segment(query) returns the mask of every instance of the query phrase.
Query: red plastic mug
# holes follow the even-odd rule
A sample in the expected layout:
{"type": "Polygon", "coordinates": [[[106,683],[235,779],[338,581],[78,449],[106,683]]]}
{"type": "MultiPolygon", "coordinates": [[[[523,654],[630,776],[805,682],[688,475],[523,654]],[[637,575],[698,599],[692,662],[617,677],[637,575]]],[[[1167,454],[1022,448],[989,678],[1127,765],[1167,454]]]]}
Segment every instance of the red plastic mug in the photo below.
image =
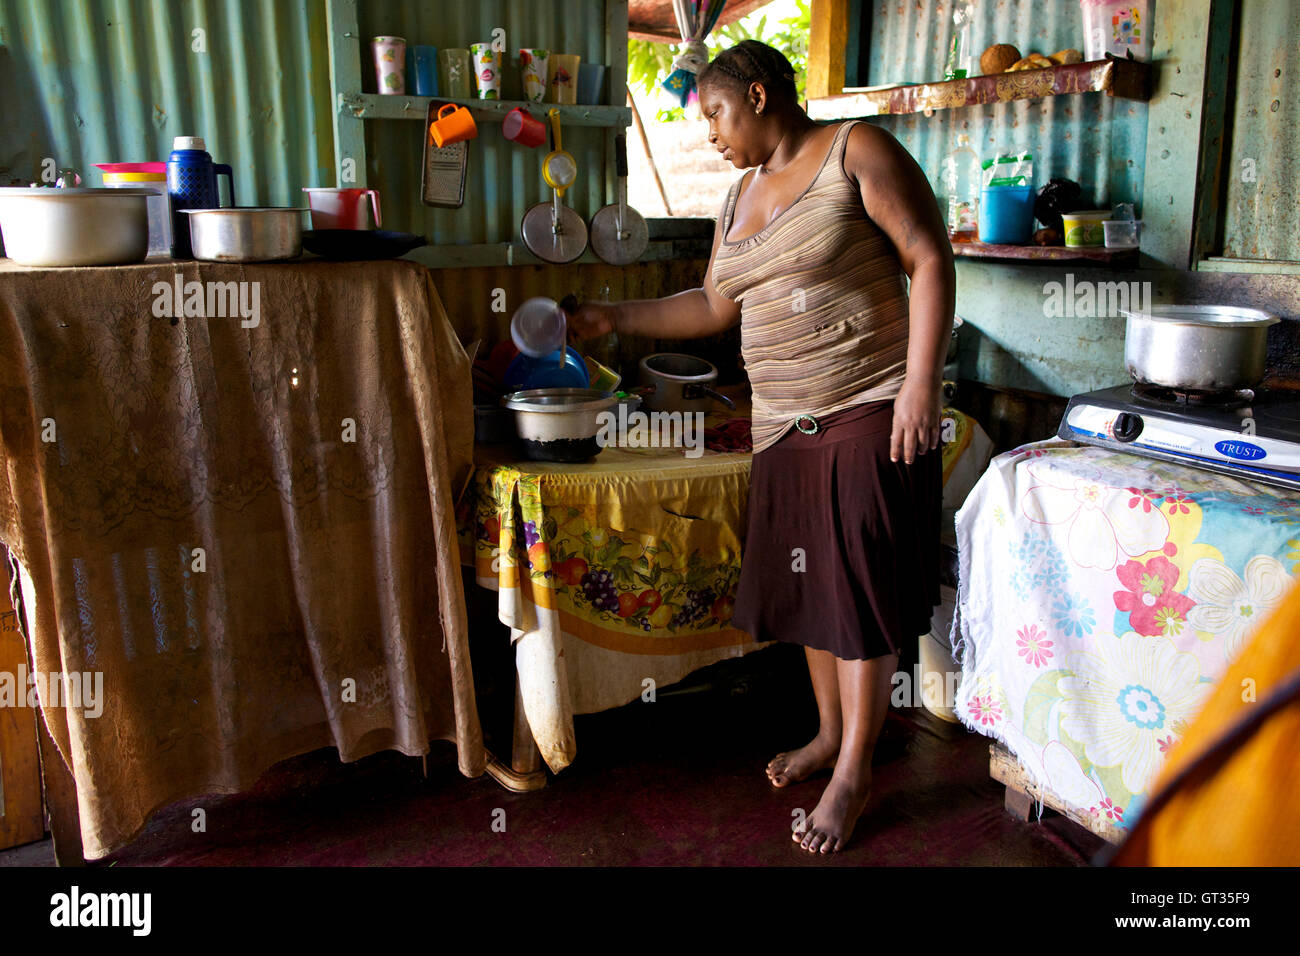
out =
{"type": "Polygon", "coordinates": [[[308,193],[313,229],[365,229],[364,200],[369,195],[373,214],[374,229],[381,226],[379,199],[377,190],[360,188],[340,188],[304,187],[303,191],[308,193]]]}
{"type": "Polygon", "coordinates": [[[506,139],[527,147],[536,147],[545,141],[546,135],[544,123],[521,108],[516,107],[507,113],[503,121],[503,134],[506,139]]]}

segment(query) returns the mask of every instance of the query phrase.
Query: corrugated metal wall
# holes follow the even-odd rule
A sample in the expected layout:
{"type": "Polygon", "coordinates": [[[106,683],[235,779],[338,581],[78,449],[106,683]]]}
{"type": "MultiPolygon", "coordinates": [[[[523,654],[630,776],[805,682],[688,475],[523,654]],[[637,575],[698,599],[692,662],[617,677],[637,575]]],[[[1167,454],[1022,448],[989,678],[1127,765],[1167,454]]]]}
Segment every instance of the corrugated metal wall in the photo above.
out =
{"type": "MultiPolygon", "coordinates": [[[[969,133],[972,147],[982,158],[1013,149],[1033,152],[1037,185],[1042,186],[1052,177],[1067,177],[1080,183],[1098,205],[1140,201],[1143,182],[1142,162],[1146,146],[1147,105],[1100,94],[1085,94],[935,112],[931,117],[919,114],[872,119],[898,137],[929,175],[937,194],[941,192],[939,173],[942,156],[955,146],[958,133],[969,133]]],[[[952,35],[952,1],[903,3],[893,0],[874,0],[870,5],[869,85],[932,81],[943,76],[952,35]]],[[[978,54],[994,43],[1012,43],[1026,56],[1030,51],[1049,54],[1068,47],[1083,49],[1083,24],[1080,6],[1075,0],[978,0],[971,35],[973,68],[978,72],[978,54]]]]}
{"type": "Polygon", "coordinates": [[[80,171],[85,185],[101,185],[95,162],[166,160],[174,135],[202,135],[216,161],[233,165],[239,204],[300,204],[299,187],[332,179],[333,144],[323,0],[190,0],[186,2],[131,0],[0,0],[0,93],[6,117],[0,127],[0,182],[36,180],[46,156],[80,171]]]}
{"type": "MultiPolygon", "coordinates": [[[[528,150],[503,139],[500,124],[482,124],[479,137],[471,142],[465,206],[458,210],[431,209],[420,204],[422,123],[405,120],[367,120],[366,137],[369,182],[384,198],[385,227],[425,234],[435,243],[495,243],[517,239],[520,220],[530,206],[551,197],[540,173],[546,146],[528,150]]],[[[368,0],[359,4],[363,91],[376,92],[369,38],[376,35],[402,35],[409,45],[426,44],[441,48],[467,48],[474,42],[491,42],[493,29],[503,28],[510,64],[503,62],[503,99],[522,99],[517,61],[519,48],[545,48],[554,52],[579,54],[586,63],[606,63],[605,0],[495,0],[489,4],[451,0],[407,0],[401,3],[368,0]]],[[[578,163],[579,178],[564,199],[587,219],[606,202],[604,128],[564,127],[562,144],[578,163]]]]}
{"type": "MultiPolygon", "coordinates": [[[[215,160],[233,165],[239,204],[304,205],[301,186],[335,184],[329,64],[324,0],[55,0],[0,0],[0,88],[5,120],[0,126],[0,183],[35,181],[47,156],[80,172],[86,185],[101,185],[94,162],[165,160],[175,135],[203,135],[215,160]],[[193,50],[195,29],[202,29],[206,53],[193,50]]],[[[433,210],[419,204],[422,123],[406,120],[367,120],[366,131],[369,182],[382,193],[385,227],[427,234],[435,243],[504,243],[516,237],[524,210],[550,196],[539,171],[545,148],[528,150],[503,140],[499,124],[485,124],[473,144],[466,203],[461,210],[433,210]]],[[[504,27],[509,50],[535,46],[580,54],[587,63],[607,60],[604,0],[461,2],[454,0],[370,0],[360,5],[363,89],[375,90],[368,38],[379,33],[405,36],[409,43],[465,47],[504,27]]],[[[604,128],[566,127],[563,144],[579,163],[579,179],[565,199],[587,218],[607,201],[604,128]]],[[[506,98],[517,97],[518,70],[505,69],[506,98]]]]}
{"type": "Polygon", "coordinates": [[[1231,118],[1224,221],[1224,256],[1236,258],[1256,258],[1300,261],[1300,197],[1300,40],[1300,0],[1242,0],[1234,104],[1231,118]]]}

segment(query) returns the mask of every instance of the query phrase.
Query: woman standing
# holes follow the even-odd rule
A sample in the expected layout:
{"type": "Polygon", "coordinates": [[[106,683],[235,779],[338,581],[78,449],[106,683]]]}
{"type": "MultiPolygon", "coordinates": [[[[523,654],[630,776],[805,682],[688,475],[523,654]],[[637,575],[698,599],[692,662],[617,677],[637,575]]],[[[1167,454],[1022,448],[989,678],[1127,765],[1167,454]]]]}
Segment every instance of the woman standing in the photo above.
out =
{"type": "Polygon", "coordinates": [[[900,648],[926,631],[937,602],[941,470],[938,452],[941,374],[953,318],[956,278],[946,231],[925,175],[886,131],[858,121],[825,127],[810,120],[797,103],[792,66],[780,52],[757,41],[745,41],[718,55],[699,76],[700,108],[709,125],[709,141],[738,169],[750,170],[732,186],[719,219],[703,287],[660,299],[584,306],[570,322],[577,338],[616,332],[660,338],[707,337],[741,324],[741,348],[752,387],[754,444],[745,545],[733,623],[756,638],[803,644],[820,714],[820,732],[805,747],[775,756],[766,769],[772,786],[785,787],[832,767],[831,781],[794,839],[809,851],[827,853],[843,848],[870,795],[872,753],[882,726],[900,648]]]}

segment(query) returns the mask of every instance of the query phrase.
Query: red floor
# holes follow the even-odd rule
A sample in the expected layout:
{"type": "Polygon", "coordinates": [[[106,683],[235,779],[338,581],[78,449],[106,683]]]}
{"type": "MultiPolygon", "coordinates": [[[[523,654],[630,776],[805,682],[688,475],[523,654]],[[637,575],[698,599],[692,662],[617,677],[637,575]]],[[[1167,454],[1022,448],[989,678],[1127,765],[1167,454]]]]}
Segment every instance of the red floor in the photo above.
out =
{"type": "MultiPolygon", "coordinates": [[[[1046,813],[1042,823],[1020,823],[1004,813],[1001,788],[989,779],[987,739],[918,711],[892,711],[876,755],[875,794],[848,850],[830,859],[804,854],[789,839],[793,808],[812,810],[827,777],[823,776],[782,792],[769,788],[762,769],[773,753],[805,741],[817,721],[799,650],[777,647],[700,672],[683,692],[578,720],[579,759],[540,793],[514,796],[487,778],[467,780],[456,771],[450,744],[437,744],[424,780],[420,761],[387,752],[348,766],[339,764],[332,749],[306,755],[274,767],[250,793],[191,801],[162,810],[133,845],[105,862],[120,865],[942,865],[1081,865],[1101,842],[1065,819],[1046,813]],[[197,805],[207,809],[207,833],[192,834],[190,810],[197,805]],[[504,809],[506,831],[493,832],[496,810],[504,809]]],[[[34,862],[35,847],[0,855],[0,863],[34,862]]]]}

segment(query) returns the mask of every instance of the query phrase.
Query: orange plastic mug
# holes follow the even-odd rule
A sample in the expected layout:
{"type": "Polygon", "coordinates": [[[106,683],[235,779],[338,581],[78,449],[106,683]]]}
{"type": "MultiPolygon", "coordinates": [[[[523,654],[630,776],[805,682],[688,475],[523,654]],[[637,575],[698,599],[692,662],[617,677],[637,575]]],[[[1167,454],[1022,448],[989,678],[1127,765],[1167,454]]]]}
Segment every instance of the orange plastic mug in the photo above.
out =
{"type": "Polygon", "coordinates": [[[430,132],[436,146],[441,147],[465,140],[476,138],[478,134],[477,128],[470,111],[466,108],[455,104],[446,104],[437,112],[437,118],[430,124],[430,132]]]}

